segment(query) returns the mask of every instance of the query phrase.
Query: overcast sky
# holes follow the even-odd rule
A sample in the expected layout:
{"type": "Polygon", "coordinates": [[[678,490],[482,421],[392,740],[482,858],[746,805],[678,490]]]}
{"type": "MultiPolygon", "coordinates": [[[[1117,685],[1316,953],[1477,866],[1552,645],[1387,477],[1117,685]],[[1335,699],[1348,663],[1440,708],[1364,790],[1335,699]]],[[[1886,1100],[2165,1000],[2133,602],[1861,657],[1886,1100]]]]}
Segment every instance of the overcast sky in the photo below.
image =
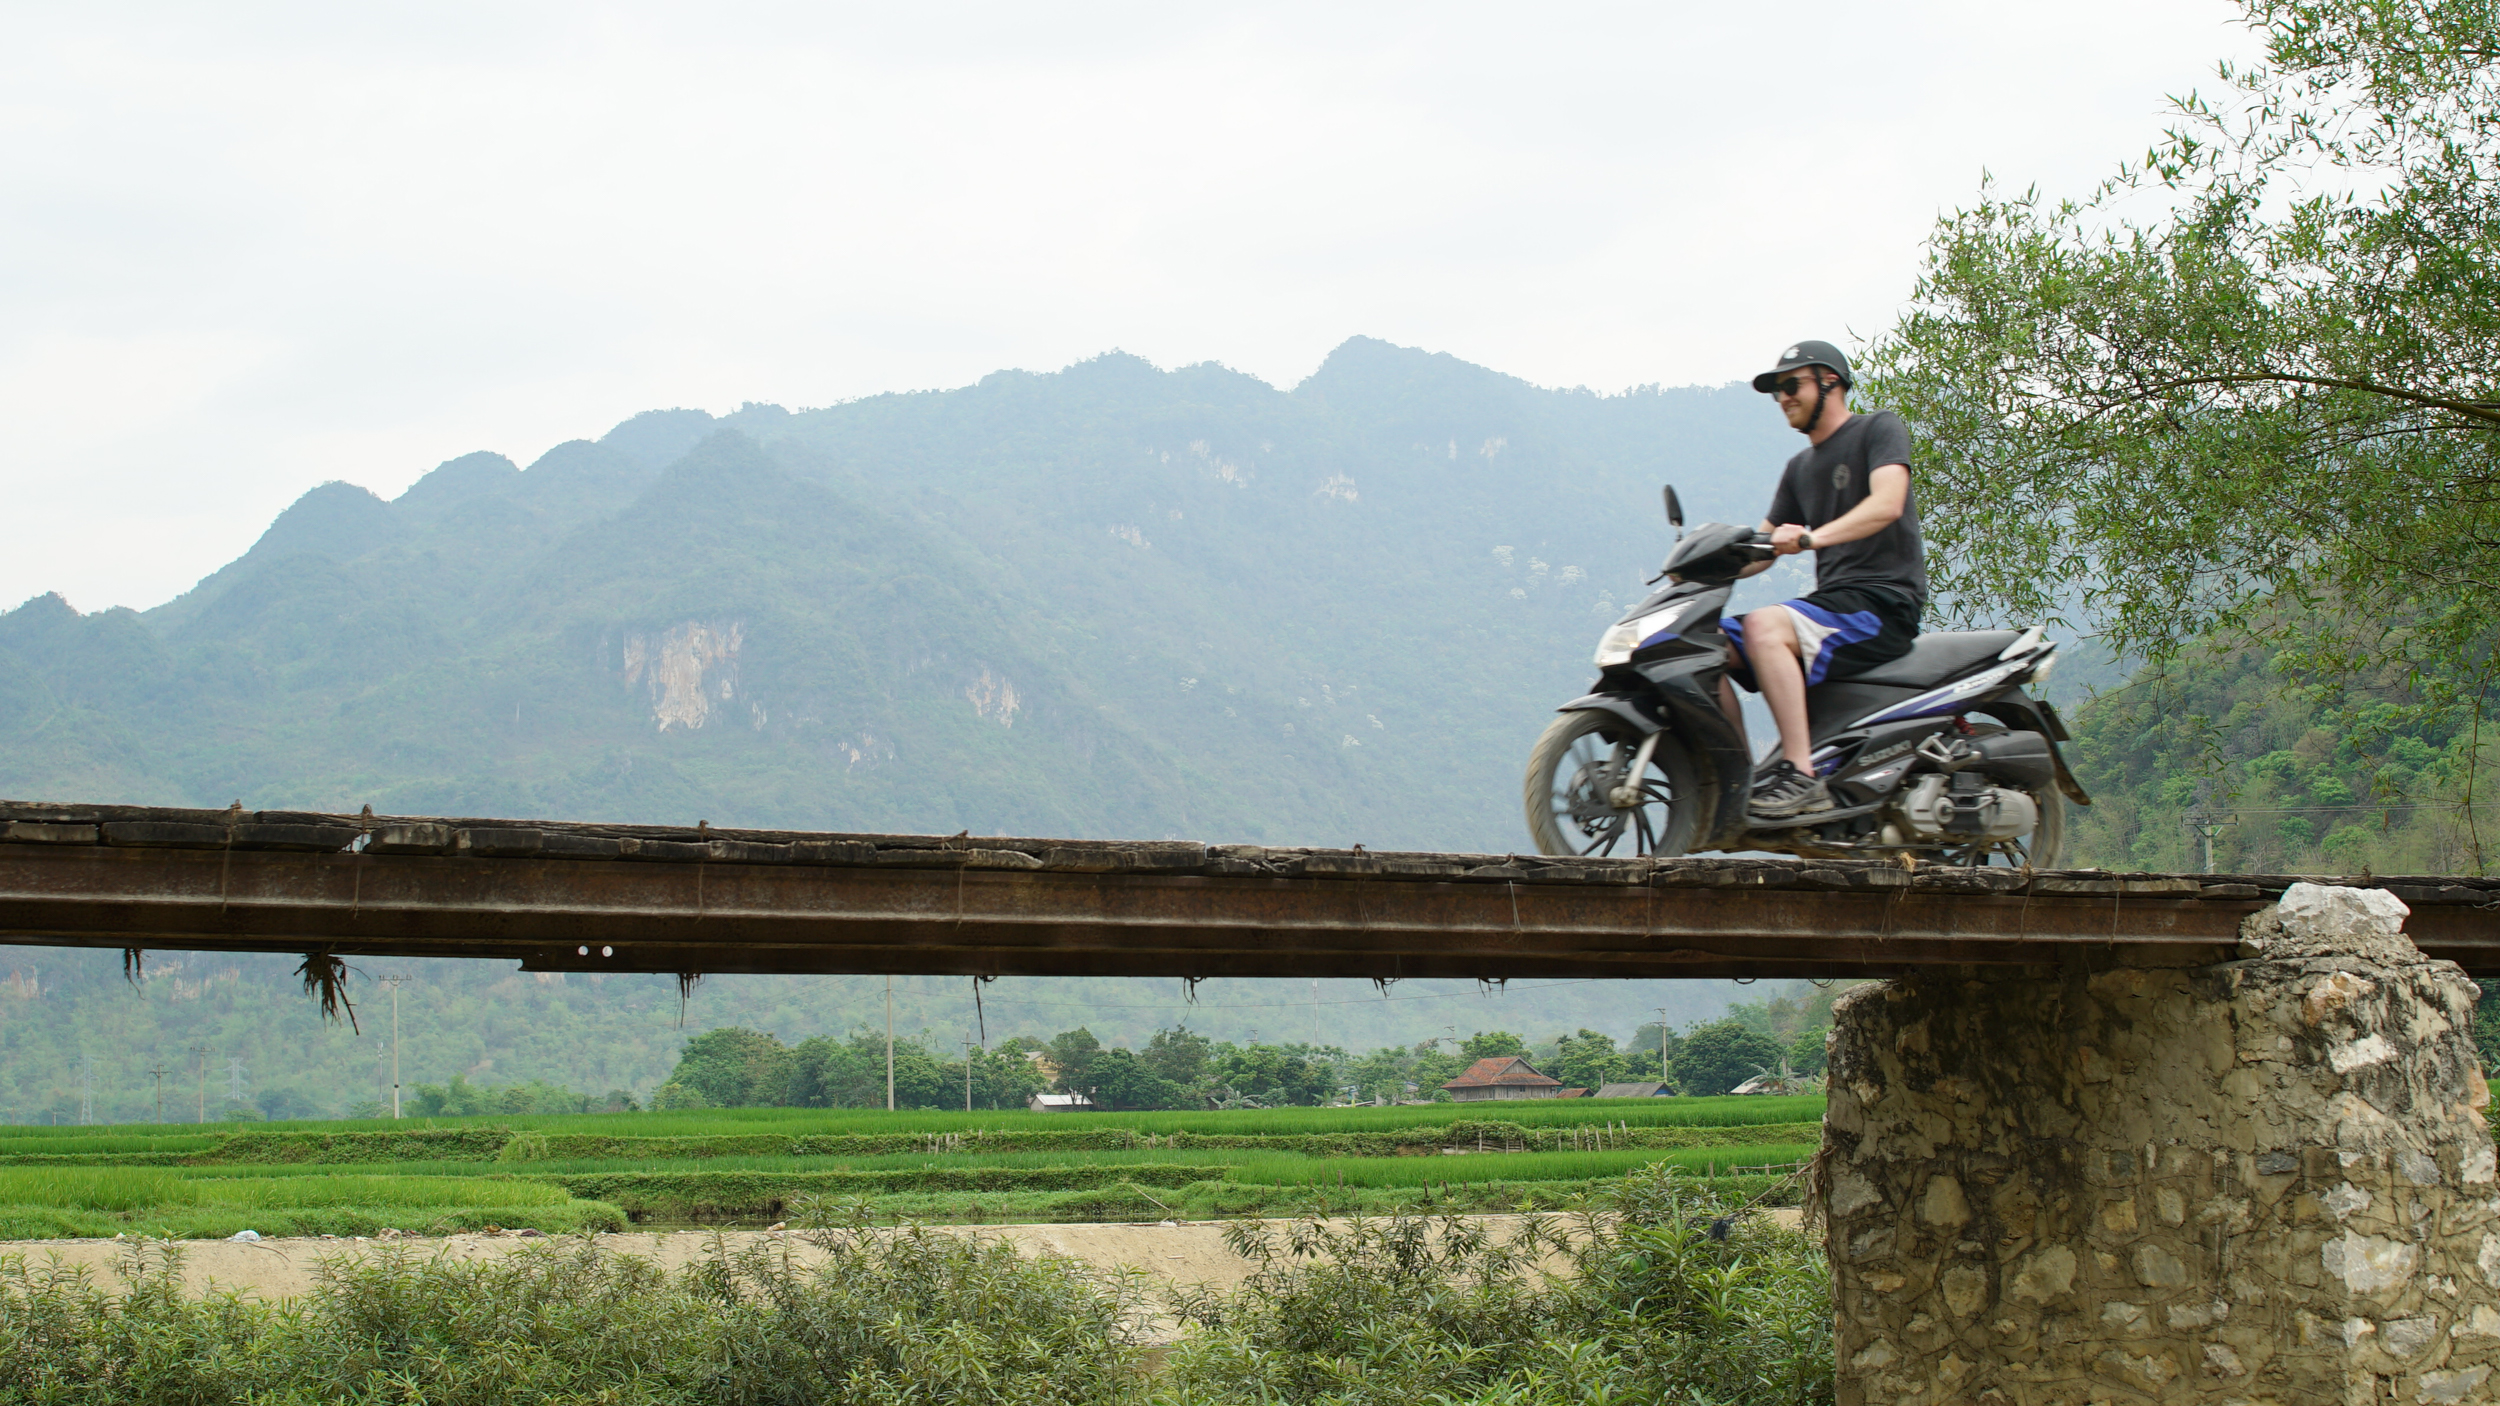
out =
{"type": "Polygon", "coordinates": [[[286,502],[334,477],[392,495],[440,460],[483,447],[528,460],[648,407],[823,404],[884,391],[961,385],[1003,366],[1045,371],[1117,346],[1168,366],[1213,359],[1289,387],[1353,333],[1444,351],[1546,384],[1724,383],[1803,335],[1858,341],[1887,327],[1914,278],[1926,229],[1993,173],[2077,193],[2157,135],[2168,95],[2210,84],[2214,61],[2254,50],[2232,7],[2200,0],[2057,3],[1418,5],[497,4],[0,6],[0,607],[54,589],[83,610],[160,604],[245,548],[286,502]]]}

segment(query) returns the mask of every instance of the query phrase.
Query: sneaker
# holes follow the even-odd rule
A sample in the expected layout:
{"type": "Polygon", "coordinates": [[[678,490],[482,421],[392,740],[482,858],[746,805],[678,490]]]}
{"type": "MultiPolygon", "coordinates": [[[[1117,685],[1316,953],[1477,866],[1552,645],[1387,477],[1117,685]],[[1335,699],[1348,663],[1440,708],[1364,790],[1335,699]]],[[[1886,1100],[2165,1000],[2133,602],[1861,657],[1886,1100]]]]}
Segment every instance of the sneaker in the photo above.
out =
{"type": "Polygon", "coordinates": [[[1831,809],[1832,803],[1827,786],[1821,779],[1807,775],[1783,758],[1756,781],[1751,795],[1750,812],[1755,820],[1782,820],[1831,809]]]}

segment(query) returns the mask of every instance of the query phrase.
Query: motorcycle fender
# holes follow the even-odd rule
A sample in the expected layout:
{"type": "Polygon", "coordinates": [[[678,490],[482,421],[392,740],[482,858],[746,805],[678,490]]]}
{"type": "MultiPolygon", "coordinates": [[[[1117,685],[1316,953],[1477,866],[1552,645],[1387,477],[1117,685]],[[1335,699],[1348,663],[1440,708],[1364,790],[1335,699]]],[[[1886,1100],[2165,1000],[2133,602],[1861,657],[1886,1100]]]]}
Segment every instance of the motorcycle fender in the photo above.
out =
{"type": "Polygon", "coordinates": [[[1629,699],[1619,695],[1605,694],[1591,694],[1567,702],[1556,709],[1559,714],[1577,711],[1600,711],[1616,716],[1632,727],[1638,736],[1645,737],[1662,729],[1661,721],[1647,715],[1629,699]]]}
{"type": "Polygon", "coordinates": [[[1715,796],[1703,848],[1719,846],[1742,832],[1748,825],[1752,763],[1743,734],[1728,719],[1716,699],[1717,669],[1691,666],[1663,671],[1655,678],[1674,733],[1688,744],[1691,757],[1702,770],[1701,786],[1715,796]]]}
{"type": "Polygon", "coordinates": [[[2038,711],[2047,724],[2045,731],[2052,741],[2061,743],[2072,740],[2060,716],[2051,704],[2044,700],[2033,700],[2038,711]]]}
{"type": "Polygon", "coordinates": [[[1687,744],[1690,756],[1702,774],[1697,780],[1705,794],[1715,798],[1707,810],[1701,848],[1709,848],[1709,838],[1733,835],[1745,828],[1749,787],[1720,785],[1720,777],[1750,778],[1751,767],[1743,739],[1692,677],[1692,670],[1669,669],[1651,680],[1659,689],[1652,706],[1663,709],[1664,717],[1654,717],[1642,702],[1620,694],[1600,693],[1574,699],[1556,711],[1602,711],[1622,720],[1643,737],[1666,729],[1687,744]]]}
{"type": "Polygon", "coordinates": [[[2011,727],[2040,732],[2049,740],[2049,752],[2054,765],[2058,790],[2077,806],[2088,807],[2094,803],[2073,775],[2064,758],[2060,743],[2069,739],[2062,722],[2049,704],[2031,699],[2016,688],[1973,710],[1995,718],[2011,727]]]}

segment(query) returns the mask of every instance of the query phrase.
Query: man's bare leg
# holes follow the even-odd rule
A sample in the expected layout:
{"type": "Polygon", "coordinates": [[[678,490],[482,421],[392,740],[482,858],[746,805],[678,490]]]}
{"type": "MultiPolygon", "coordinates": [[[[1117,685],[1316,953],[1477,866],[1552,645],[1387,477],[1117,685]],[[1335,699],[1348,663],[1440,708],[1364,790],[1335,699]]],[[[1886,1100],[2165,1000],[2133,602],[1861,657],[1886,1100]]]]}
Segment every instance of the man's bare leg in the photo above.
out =
{"type": "Polygon", "coordinates": [[[1801,772],[1812,776],[1810,731],[1806,700],[1806,686],[1799,645],[1788,610],[1774,605],[1751,612],[1744,619],[1745,647],[1757,684],[1771,712],[1780,736],[1782,755],[1801,772]]]}
{"type": "MultiPolygon", "coordinates": [[[[1718,699],[1724,713],[1736,730],[1741,740],[1746,737],[1747,727],[1738,694],[1731,679],[1723,675],[1718,686],[1718,699]]],[[[1731,665],[1737,662],[1736,650],[1731,645],[1727,653],[1731,665]]]]}

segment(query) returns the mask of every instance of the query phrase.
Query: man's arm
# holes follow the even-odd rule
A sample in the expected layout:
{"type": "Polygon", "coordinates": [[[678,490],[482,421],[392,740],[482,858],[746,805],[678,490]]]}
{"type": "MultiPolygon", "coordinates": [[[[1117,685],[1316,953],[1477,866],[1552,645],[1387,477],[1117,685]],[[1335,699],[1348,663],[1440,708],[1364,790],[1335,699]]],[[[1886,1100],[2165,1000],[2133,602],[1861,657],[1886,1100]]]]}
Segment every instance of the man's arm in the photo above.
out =
{"type": "Polygon", "coordinates": [[[1798,543],[1799,537],[1810,530],[1817,548],[1859,540],[1874,535],[1898,520],[1905,510],[1910,481],[1908,465],[1894,462],[1874,469],[1870,475],[1868,495],[1858,506],[1823,526],[1810,529],[1798,524],[1784,524],[1772,530],[1775,551],[1784,556],[1804,550],[1798,543]]]}
{"type": "MultiPolygon", "coordinates": [[[[1773,563],[1770,559],[1752,563],[1742,568],[1738,574],[1739,579],[1751,577],[1769,569],[1773,563]]],[[[1759,530],[1766,533],[1774,533],[1774,524],[1767,518],[1761,522],[1759,530]]]]}

